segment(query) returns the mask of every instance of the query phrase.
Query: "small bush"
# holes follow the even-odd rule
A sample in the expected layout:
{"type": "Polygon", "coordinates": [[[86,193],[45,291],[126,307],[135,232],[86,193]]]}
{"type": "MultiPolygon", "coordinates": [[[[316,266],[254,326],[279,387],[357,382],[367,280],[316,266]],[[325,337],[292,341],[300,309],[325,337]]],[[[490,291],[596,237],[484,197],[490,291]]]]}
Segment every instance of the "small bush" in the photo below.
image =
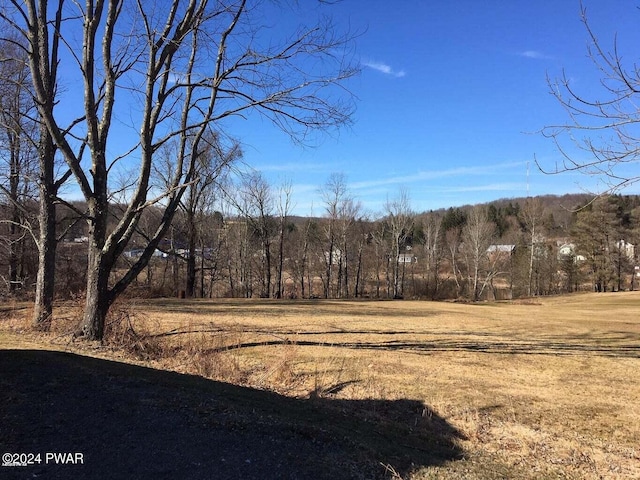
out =
{"type": "Polygon", "coordinates": [[[129,307],[122,305],[118,305],[111,309],[106,322],[103,343],[106,345],[119,348],[139,359],[147,360],[158,359],[164,356],[165,350],[161,340],[156,336],[150,333],[151,331],[147,324],[147,320],[134,315],[129,307]]]}

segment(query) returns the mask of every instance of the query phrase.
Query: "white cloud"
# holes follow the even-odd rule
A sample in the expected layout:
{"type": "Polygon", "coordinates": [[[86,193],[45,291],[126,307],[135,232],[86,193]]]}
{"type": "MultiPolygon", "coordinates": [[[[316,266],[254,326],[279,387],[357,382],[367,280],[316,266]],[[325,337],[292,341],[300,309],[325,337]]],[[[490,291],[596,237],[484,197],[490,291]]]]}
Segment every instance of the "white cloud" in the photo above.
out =
{"type": "Polygon", "coordinates": [[[400,70],[396,71],[389,65],[381,62],[373,61],[363,61],[362,64],[364,66],[385,74],[399,78],[403,77],[407,74],[404,70],[400,70]]]}
{"type": "Polygon", "coordinates": [[[519,55],[526,58],[534,59],[538,60],[551,59],[552,57],[543,53],[539,51],[533,50],[527,50],[525,51],[519,52],[519,55]]]}

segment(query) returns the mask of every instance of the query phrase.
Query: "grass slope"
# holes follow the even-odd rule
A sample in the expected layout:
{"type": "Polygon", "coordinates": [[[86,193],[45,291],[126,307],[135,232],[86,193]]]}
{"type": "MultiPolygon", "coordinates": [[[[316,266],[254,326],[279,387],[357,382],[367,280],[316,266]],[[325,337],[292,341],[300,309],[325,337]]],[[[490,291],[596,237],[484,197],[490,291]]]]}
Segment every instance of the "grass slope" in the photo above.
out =
{"type": "MultiPolygon", "coordinates": [[[[188,445],[187,449],[176,449],[171,464],[184,463],[182,470],[166,466],[166,479],[177,473],[194,479],[217,473],[216,478],[253,478],[247,471],[239,477],[224,462],[245,468],[261,464],[254,472],[268,478],[367,478],[378,475],[417,479],[436,478],[488,479],[493,478],[640,478],[640,296],[638,292],[580,295],[516,302],[469,304],[402,301],[396,302],[225,300],[144,300],[116,309],[114,318],[135,328],[134,342],[122,342],[138,359],[106,347],[89,348],[71,343],[65,333],[72,330],[75,312],[66,305],[59,309],[53,336],[16,335],[22,324],[17,315],[0,323],[0,343],[32,350],[2,354],[2,368],[16,371],[0,385],[0,392],[21,392],[20,382],[29,379],[24,393],[1,394],[3,419],[28,418],[19,408],[38,410],[30,399],[54,397],[79,382],[75,390],[101,392],[96,398],[110,399],[96,408],[73,404],[73,390],[61,394],[60,408],[84,411],[80,419],[109,414],[102,424],[84,426],[84,439],[90,431],[97,450],[109,453],[123,443],[121,456],[138,451],[132,446],[151,441],[165,457],[168,445],[188,445]],[[130,437],[118,430],[116,442],[97,440],[102,425],[133,423],[130,437]],[[106,357],[100,361],[83,356],[34,351],[36,345],[106,357]],[[237,455],[221,453],[224,435],[237,442],[237,455]],[[165,415],[171,435],[146,427],[165,415]],[[115,356],[155,369],[112,362],[115,356]],[[66,372],[65,379],[47,383],[46,378],[56,378],[56,371],[66,372]],[[263,460],[252,460],[251,451],[259,451],[263,460]],[[207,428],[191,430],[199,421],[207,428]],[[209,455],[200,455],[210,444],[209,455]]],[[[22,440],[45,435],[38,448],[52,448],[55,431],[39,428],[47,422],[46,408],[31,428],[15,423],[12,440],[15,447],[28,448],[22,440]]],[[[166,465],[156,459],[134,456],[141,476],[149,465],[166,465]]],[[[112,339],[124,338],[128,328],[112,331],[112,339]]],[[[103,467],[105,458],[97,457],[94,466],[103,467]]],[[[155,479],[165,470],[151,470],[155,479]]]]}

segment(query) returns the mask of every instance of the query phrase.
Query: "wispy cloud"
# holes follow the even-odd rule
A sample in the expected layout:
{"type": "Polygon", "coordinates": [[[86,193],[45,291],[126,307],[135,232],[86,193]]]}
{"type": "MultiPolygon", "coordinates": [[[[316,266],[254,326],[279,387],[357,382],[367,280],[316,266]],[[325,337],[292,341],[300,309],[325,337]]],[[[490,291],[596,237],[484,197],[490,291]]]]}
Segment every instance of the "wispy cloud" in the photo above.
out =
{"type": "Polygon", "coordinates": [[[362,65],[387,75],[399,78],[406,76],[406,72],[403,70],[395,70],[389,65],[385,63],[376,61],[367,60],[362,62],[362,65]]]}
{"type": "Polygon", "coordinates": [[[368,181],[354,182],[350,184],[351,188],[358,190],[397,184],[409,184],[438,179],[454,177],[482,176],[487,175],[494,175],[503,172],[508,169],[513,169],[522,168],[527,162],[517,161],[519,162],[506,162],[495,164],[482,164],[477,166],[463,167],[448,169],[423,171],[419,171],[412,174],[397,176],[391,176],[368,181]]]}
{"type": "Polygon", "coordinates": [[[287,162],[289,163],[273,164],[265,164],[254,167],[257,170],[263,172],[308,172],[312,171],[319,172],[327,171],[327,167],[326,163],[297,162],[287,162]]]}
{"type": "MultiPolygon", "coordinates": [[[[485,200],[486,194],[498,197],[524,195],[526,191],[526,184],[524,180],[526,161],[517,161],[490,162],[458,167],[416,171],[404,174],[387,174],[383,172],[369,180],[348,182],[349,190],[362,205],[366,209],[371,212],[382,212],[385,199],[394,195],[399,186],[408,188],[415,208],[419,211],[456,205],[477,203],[485,200]],[[523,180],[516,180],[519,174],[523,180]]],[[[324,215],[324,201],[321,196],[319,184],[313,182],[305,183],[295,183],[293,189],[295,200],[295,213],[301,215],[309,215],[312,210],[314,215],[324,215]]]]}
{"type": "Polygon", "coordinates": [[[458,186],[446,187],[441,189],[442,192],[452,193],[475,192],[488,192],[495,191],[499,192],[504,191],[525,191],[526,185],[522,182],[506,182],[504,183],[494,183],[481,185],[465,186],[458,186]]]}
{"type": "Polygon", "coordinates": [[[553,57],[542,52],[535,50],[524,50],[526,51],[519,52],[518,55],[527,58],[539,60],[552,59],[553,57]]]}

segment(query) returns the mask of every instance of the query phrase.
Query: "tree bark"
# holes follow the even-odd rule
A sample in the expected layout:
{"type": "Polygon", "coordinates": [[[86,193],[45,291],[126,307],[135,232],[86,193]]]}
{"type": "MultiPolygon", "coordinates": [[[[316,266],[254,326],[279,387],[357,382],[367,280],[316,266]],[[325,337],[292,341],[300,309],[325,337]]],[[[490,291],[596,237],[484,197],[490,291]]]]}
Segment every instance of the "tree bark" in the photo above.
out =
{"type": "MultiPolygon", "coordinates": [[[[105,321],[111,302],[112,294],[109,288],[109,278],[114,262],[110,254],[105,252],[106,223],[108,216],[99,212],[107,207],[106,197],[103,201],[95,200],[89,204],[90,220],[88,251],[87,282],[85,308],[81,330],[83,336],[90,340],[103,340],[105,321]]],[[[101,191],[100,187],[95,190],[101,191]]]]}
{"type": "Polygon", "coordinates": [[[57,87],[58,50],[60,39],[59,35],[49,35],[49,28],[59,33],[62,17],[62,0],[59,0],[56,14],[52,22],[47,19],[47,2],[32,3],[27,6],[28,16],[30,20],[29,28],[24,31],[25,38],[31,49],[29,57],[29,67],[33,84],[33,96],[38,106],[38,113],[40,124],[39,151],[39,227],[38,254],[39,260],[36,284],[36,290],[32,323],[39,328],[48,328],[52,320],[54,295],[57,240],[56,233],[56,201],[59,188],[71,174],[70,170],[57,181],[55,179],[55,156],[57,149],[52,133],[47,125],[47,118],[52,115],[57,87]]]}
{"type": "Polygon", "coordinates": [[[39,185],[39,216],[38,267],[33,318],[32,322],[35,327],[43,329],[48,329],[52,320],[55,289],[56,252],[58,243],[56,229],[56,199],[59,186],[65,181],[69,174],[64,175],[56,184],[55,177],[55,156],[56,148],[52,138],[47,129],[43,125],[40,132],[39,159],[40,174],[39,185]]]}
{"type": "Polygon", "coordinates": [[[195,286],[196,282],[196,236],[197,236],[195,220],[195,216],[192,210],[187,210],[187,230],[188,242],[186,264],[186,296],[192,298],[196,296],[195,286]]]}
{"type": "Polygon", "coordinates": [[[108,282],[109,272],[101,267],[100,255],[95,253],[90,253],[90,257],[87,275],[88,278],[86,296],[85,309],[82,326],[82,335],[89,340],[102,340],[104,335],[106,318],[110,304],[110,298],[108,286],[108,282]]]}

